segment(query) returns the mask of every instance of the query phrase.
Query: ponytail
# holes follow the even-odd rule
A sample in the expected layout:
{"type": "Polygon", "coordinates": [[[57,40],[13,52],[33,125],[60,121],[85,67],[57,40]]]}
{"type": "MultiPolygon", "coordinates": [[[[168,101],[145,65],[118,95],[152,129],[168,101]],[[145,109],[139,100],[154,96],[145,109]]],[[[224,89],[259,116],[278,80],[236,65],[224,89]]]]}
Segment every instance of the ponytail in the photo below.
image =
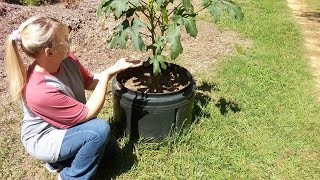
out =
{"type": "Polygon", "coordinates": [[[9,35],[6,41],[6,45],[5,50],[6,55],[5,59],[7,72],[8,76],[8,80],[10,83],[10,90],[13,100],[21,102],[23,97],[23,90],[27,80],[27,69],[24,64],[23,60],[19,52],[17,43],[21,44],[21,48],[25,53],[28,56],[35,59],[43,49],[47,47],[51,47],[55,35],[59,29],[63,28],[67,28],[67,26],[53,18],[41,16],[33,16],[24,22],[19,26],[18,30],[13,31],[11,35],[9,35]]]}
{"type": "Polygon", "coordinates": [[[8,80],[10,83],[10,93],[14,101],[16,101],[21,102],[22,98],[22,93],[24,86],[26,82],[26,78],[27,74],[25,65],[24,64],[18,49],[17,43],[12,36],[13,35],[9,35],[6,41],[5,50],[5,54],[6,54],[5,58],[8,80]]]}

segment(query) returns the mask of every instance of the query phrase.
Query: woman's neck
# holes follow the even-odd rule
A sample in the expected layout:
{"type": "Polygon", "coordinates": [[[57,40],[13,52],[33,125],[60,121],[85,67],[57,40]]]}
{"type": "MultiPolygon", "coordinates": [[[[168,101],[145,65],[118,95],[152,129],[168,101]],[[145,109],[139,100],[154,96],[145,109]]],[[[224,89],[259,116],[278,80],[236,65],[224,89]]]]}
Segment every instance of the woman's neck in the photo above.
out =
{"type": "Polygon", "coordinates": [[[42,72],[55,73],[59,71],[60,63],[61,65],[61,60],[59,61],[55,60],[57,59],[49,58],[38,58],[36,59],[35,60],[35,69],[33,70],[40,72],[42,72]]]}

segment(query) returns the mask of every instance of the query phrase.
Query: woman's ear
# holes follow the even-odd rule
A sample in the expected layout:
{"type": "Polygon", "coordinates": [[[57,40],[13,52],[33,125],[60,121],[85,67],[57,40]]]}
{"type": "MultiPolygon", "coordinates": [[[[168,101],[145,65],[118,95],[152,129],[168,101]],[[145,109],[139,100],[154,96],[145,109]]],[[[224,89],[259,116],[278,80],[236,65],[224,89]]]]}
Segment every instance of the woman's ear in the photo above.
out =
{"type": "Polygon", "coordinates": [[[45,48],[45,55],[47,56],[51,56],[53,53],[52,49],[50,48],[45,48]]]}

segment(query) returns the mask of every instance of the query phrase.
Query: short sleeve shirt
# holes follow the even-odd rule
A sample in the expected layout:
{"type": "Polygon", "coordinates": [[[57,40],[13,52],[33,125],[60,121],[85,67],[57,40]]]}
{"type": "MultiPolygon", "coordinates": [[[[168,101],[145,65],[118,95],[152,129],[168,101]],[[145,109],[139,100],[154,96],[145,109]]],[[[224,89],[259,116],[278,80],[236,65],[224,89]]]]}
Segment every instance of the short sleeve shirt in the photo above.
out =
{"type": "Polygon", "coordinates": [[[40,160],[48,162],[54,162],[58,159],[63,139],[67,129],[81,122],[86,116],[88,112],[86,105],[85,89],[90,85],[93,79],[93,75],[86,69],[71,52],[68,57],[62,61],[58,72],[52,74],[34,71],[31,65],[28,70],[28,75],[27,82],[23,91],[24,101],[23,103],[24,115],[21,127],[21,136],[22,142],[28,153],[32,156],[40,160]]]}

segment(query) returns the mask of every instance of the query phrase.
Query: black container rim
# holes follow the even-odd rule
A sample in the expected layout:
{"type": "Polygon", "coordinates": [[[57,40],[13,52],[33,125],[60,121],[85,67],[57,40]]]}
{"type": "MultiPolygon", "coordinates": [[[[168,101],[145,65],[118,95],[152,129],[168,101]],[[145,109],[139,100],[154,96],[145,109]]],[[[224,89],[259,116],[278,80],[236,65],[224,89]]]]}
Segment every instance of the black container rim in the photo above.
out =
{"type": "MultiPolygon", "coordinates": [[[[120,83],[119,79],[118,79],[121,74],[126,72],[126,70],[121,72],[117,74],[116,75],[113,79],[116,80],[118,86],[120,86],[119,88],[127,92],[127,93],[134,94],[138,94],[143,96],[147,95],[151,96],[168,95],[172,95],[180,93],[185,90],[189,88],[192,88],[192,90],[194,85],[195,87],[195,82],[191,73],[185,68],[179,65],[172,63],[168,63],[166,62],[167,65],[171,65],[179,67],[181,69],[186,72],[187,77],[188,75],[189,80],[188,85],[187,85],[181,89],[177,91],[161,93],[143,92],[137,91],[130,89],[126,88],[122,83],[120,83]]],[[[142,67],[137,67],[140,68],[142,67]]]]}

